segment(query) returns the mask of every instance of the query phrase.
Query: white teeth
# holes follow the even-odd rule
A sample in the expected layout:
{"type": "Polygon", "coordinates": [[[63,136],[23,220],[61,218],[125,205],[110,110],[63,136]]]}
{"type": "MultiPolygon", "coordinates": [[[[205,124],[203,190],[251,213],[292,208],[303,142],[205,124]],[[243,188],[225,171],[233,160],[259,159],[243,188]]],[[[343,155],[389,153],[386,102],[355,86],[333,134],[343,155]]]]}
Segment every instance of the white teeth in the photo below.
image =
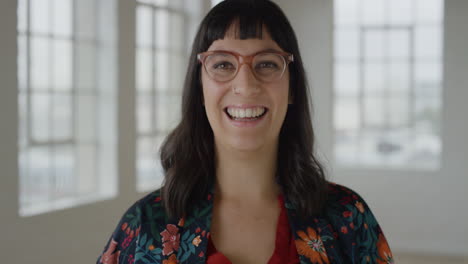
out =
{"type": "Polygon", "coordinates": [[[266,110],[265,108],[261,107],[256,107],[254,108],[241,109],[239,108],[228,108],[227,111],[231,117],[238,118],[254,118],[259,116],[263,114],[266,110]]]}

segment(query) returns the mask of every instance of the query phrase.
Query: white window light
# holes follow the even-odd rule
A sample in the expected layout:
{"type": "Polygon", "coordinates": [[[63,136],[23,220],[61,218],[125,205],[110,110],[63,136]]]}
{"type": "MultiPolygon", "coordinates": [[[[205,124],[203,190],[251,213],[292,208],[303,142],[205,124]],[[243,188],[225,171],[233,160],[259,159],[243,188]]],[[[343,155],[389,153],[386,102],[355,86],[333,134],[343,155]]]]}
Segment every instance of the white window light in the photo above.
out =
{"type": "Polygon", "coordinates": [[[113,25],[115,25],[115,4],[113,0],[96,1],[92,0],[18,0],[18,71],[19,129],[20,215],[27,216],[70,207],[115,196],[116,190],[116,156],[115,145],[116,139],[115,128],[115,37],[113,25]]]}
{"type": "Polygon", "coordinates": [[[441,140],[440,136],[441,130],[442,48],[443,0],[335,0],[334,5],[335,42],[334,55],[334,113],[335,142],[334,151],[337,165],[347,167],[376,167],[433,170],[440,167],[441,140]]]}

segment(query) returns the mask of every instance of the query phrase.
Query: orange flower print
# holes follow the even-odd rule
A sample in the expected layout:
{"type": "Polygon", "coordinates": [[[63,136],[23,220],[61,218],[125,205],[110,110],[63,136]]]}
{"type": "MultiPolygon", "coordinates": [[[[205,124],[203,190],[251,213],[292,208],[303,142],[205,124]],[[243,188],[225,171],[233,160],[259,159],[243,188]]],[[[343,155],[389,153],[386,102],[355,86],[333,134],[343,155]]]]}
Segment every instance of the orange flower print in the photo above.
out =
{"type": "Polygon", "coordinates": [[[360,211],[358,212],[364,213],[365,209],[364,208],[363,203],[357,201],[355,204],[356,208],[360,211]]]}
{"type": "Polygon", "coordinates": [[[154,245],[151,245],[147,248],[151,251],[155,249],[154,245]]]}
{"type": "Polygon", "coordinates": [[[341,232],[344,234],[347,234],[348,232],[348,230],[346,226],[342,226],[341,228],[341,232]]]}
{"type": "Polygon", "coordinates": [[[162,237],[163,247],[163,255],[168,255],[174,252],[174,251],[178,251],[180,243],[180,235],[178,232],[179,230],[175,225],[171,224],[167,224],[167,229],[160,233],[162,237]]]}
{"type": "Polygon", "coordinates": [[[343,217],[348,218],[348,217],[352,217],[352,212],[350,211],[345,211],[342,213],[343,217]]]}
{"type": "Polygon", "coordinates": [[[324,247],[323,242],[314,229],[307,227],[307,234],[303,231],[297,231],[297,235],[301,238],[295,241],[298,253],[308,258],[312,263],[321,264],[326,264],[330,263],[324,247]]]}
{"type": "Polygon", "coordinates": [[[163,259],[163,264],[178,264],[178,262],[175,254],[173,254],[168,258],[170,259],[164,260],[163,259]]]}
{"type": "Polygon", "coordinates": [[[198,246],[202,240],[201,239],[199,234],[198,236],[197,236],[192,240],[192,244],[197,247],[198,247],[198,246]]]}
{"type": "Polygon", "coordinates": [[[185,219],[183,218],[181,218],[178,223],[178,226],[183,227],[185,223],[185,219]]]}
{"type": "Polygon", "coordinates": [[[119,262],[120,251],[114,252],[117,247],[118,243],[113,238],[111,242],[108,247],[108,248],[102,255],[100,259],[100,263],[105,264],[118,264],[119,262]]]}
{"type": "Polygon", "coordinates": [[[394,263],[392,253],[390,249],[386,239],[382,233],[380,233],[379,236],[377,243],[377,247],[379,258],[378,256],[377,263],[380,264],[390,264],[394,263]]]}

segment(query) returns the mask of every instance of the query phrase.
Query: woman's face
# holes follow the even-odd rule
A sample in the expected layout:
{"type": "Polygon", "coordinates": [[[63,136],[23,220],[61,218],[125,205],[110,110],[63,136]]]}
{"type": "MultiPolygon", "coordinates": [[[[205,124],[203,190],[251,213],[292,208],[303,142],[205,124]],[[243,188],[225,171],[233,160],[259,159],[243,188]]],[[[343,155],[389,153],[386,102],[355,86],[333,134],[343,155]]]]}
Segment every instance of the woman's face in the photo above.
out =
{"type": "MultiPolygon", "coordinates": [[[[239,65],[238,74],[232,80],[225,82],[216,81],[209,77],[204,67],[202,71],[202,82],[205,110],[215,138],[215,143],[218,150],[221,148],[233,150],[252,151],[270,150],[277,145],[280,130],[286,114],[289,96],[289,72],[287,68],[282,78],[274,82],[265,82],[257,79],[248,64],[239,65]],[[263,115],[258,118],[238,118],[245,115],[249,116],[261,114],[265,110],[263,115]]],[[[216,51],[220,50],[234,52],[244,56],[251,55],[263,51],[272,50],[280,52],[284,52],[270,36],[267,31],[263,31],[263,39],[251,39],[241,40],[228,33],[225,38],[213,42],[207,51],[216,51]]]]}

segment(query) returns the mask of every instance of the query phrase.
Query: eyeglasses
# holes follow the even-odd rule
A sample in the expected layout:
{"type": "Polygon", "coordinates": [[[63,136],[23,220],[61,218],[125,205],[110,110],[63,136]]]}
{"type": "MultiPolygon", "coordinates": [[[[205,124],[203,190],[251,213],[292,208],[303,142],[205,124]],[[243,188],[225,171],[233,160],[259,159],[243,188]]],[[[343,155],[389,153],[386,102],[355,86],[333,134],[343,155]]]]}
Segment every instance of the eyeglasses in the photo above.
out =
{"type": "Polygon", "coordinates": [[[273,82],[281,79],[284,74],[287,65],[294,60],[292,54],[284,52],[261,52],[248,56],[243,56],[237,53],[228,51],[207,51],[197,55],[198,60],[203,64],[206,71],[211,79],[220,82],[226,82],[234,79],[242,65],[245,64],[249,65],[256,78],[261,81],[266,82],[273,82]]]}

